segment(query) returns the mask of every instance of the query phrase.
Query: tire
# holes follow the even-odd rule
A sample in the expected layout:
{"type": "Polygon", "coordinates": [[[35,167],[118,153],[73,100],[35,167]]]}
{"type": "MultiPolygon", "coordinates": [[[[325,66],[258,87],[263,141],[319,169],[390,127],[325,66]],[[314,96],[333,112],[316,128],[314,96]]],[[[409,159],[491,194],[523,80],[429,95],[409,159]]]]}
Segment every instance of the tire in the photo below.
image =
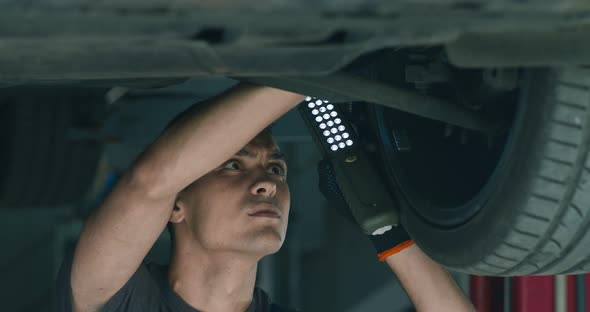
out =
{"type": "Polygon", "coordinates": [[[95,89],[24,89],[6,89],[0,92],[0,141],[3,147],[3,152],[0,156],[1,175],[0,180],[0,208],[17,208],[24,207],[39,208],[59,205],[76,204],[84,197],[94,178],[102,150],[102,144],[94,140],[72,140],[72,132],[81,128],[86,129],[96,127],[96,118],[101,118],[105,111],[105,107],[102,93],[95,89]]]}
{"type": "Polygon", "coordinates": [[[476,213],[460,224],[438,224],[421,213],[415,200],[409,198],[408,185],[404,185],[399,172],[390,171],[391,182],[397,184],[405,204],[401,212],[402,223],[421,248],[435,260],[451,269],[472,274],[503,276],[556,274],[572,274],[590,271],[590,159],[588,154],[590,146],[590,68],[526,69],[524,85],[519,94],[518,111],[498,163],[483,188],[464,205],[478,208],[476,213]]]}

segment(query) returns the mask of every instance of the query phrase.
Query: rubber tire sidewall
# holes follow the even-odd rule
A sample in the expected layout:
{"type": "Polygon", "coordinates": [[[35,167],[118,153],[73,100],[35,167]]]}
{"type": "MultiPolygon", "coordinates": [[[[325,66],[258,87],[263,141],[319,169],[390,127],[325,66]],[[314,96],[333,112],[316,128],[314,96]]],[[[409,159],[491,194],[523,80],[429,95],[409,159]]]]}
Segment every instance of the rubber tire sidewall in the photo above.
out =
{"type": "Polygon", "coordinates": [[[554,76],[550,69],[527,70],[525,82],[519,101],[519,105],[524,105],[518,130],[513,134],[511,150],[504,156],[504,167],[495,178],[495,187],[484,201],[482,208],[471,220],[459,226],[447,228],[438,227],[427,222],[410,207],[402,212],[401,216],[403,224],[412,237],[425,252],[436,261],[452,269],[476,274],[481,273],[472,267],[484,258],[505,240],[519,214],[519,208],[526,201],[533,175],[537,174],[541,156],[540,150],[546,137],[543,133],[553,110],[554,100],[552,96],[554,76]]]}

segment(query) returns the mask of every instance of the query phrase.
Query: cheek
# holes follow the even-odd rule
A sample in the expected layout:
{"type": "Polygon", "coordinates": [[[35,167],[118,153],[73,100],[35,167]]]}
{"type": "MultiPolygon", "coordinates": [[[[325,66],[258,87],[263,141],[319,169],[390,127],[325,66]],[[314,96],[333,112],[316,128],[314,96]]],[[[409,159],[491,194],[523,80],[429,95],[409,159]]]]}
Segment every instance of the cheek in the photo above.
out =
{"type": "Polygon", "coordinates": [[[280,190],[279,193],[280,194],[278,200],[279,200],[286,211],[289,211],[290,205],[290,191],[288,185],[285,184],[280,190]]]}
{"type": "Polygon", "coordinates": [[[236,205],[236,196],[231,195],[236,193],[231,191],[233,188],[231,184],[211,179],[205,179],[195,184],[190,191],[190,212],[191,218],[190,222],[194,227],[199,228],[209,225],[216,226],[217,220],[222,220],[230,211],[228,210],[236,205]]]}

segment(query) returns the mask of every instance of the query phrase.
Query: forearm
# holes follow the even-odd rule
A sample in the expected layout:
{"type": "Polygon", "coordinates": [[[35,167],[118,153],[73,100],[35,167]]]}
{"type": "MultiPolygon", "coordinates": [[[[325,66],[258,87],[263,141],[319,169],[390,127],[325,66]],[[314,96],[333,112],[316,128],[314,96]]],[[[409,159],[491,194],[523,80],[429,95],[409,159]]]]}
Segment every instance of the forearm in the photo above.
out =
{"type": "Polygon", "coordinates": [[[302,100],[304,96],[297,94],[273,88],[246,84],[242,84],[214,98],[194,106],[177,119],[142,155],[134,167],[135,172],[139,172],[140,180],[152,181],[158,181],[154,192],[163,195],[174,195],[179,191],[223,162],[245,145],[262,130],[302,100]]]}
{"type": "Polygon", "coordinates": [[[418,246],[412,245],[402,251],[387,258],[386,262],[394,272],[418,311],[438,311],[436,312],[448,311],[459,312],[463,311],[468,312],[475,311],[475,309],[456,284],[449,273],[442,267],[421,251],[418,246]]]}

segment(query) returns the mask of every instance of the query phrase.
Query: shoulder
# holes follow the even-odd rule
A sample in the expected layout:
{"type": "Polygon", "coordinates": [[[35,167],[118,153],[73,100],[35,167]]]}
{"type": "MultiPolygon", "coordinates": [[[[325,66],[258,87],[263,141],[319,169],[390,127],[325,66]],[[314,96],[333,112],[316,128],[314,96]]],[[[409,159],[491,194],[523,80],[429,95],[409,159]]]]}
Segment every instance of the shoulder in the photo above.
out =
{"type": "MultiPolygon", "coordinates": [[[[141,306],[158,303],[149,301],[157,300],[157,295],[160,291],[157,283],[148,265],[142,262],[136,271],[123,287],[116,292],[102,307],[100,311],[124,311],[122,307],[135,306],[138,304],[141,306]]],[[[72,299],[71,294],[70,275],[73,257],[73,252],[69,252],[65,256],[56,280],[55,302],[57,306],[57,311],[63,311],[68,312],[72,311],[71,302],[72,299]]]]}
{"type": "Polygon", "coordinates": [[[300,310],[286,308],[271,300],[270,296],[262,289],[256,286],[254,293],[255,299],[257,307],[256,311],[275,312],[300,312],[300,310]]]}
{"type": "Polygon", "coordinates": [[[270,307],[270,312],[302,312],[299,310],[295,309],[291,309],[285,308],[275,303],[272,303],[270,307]]]}

